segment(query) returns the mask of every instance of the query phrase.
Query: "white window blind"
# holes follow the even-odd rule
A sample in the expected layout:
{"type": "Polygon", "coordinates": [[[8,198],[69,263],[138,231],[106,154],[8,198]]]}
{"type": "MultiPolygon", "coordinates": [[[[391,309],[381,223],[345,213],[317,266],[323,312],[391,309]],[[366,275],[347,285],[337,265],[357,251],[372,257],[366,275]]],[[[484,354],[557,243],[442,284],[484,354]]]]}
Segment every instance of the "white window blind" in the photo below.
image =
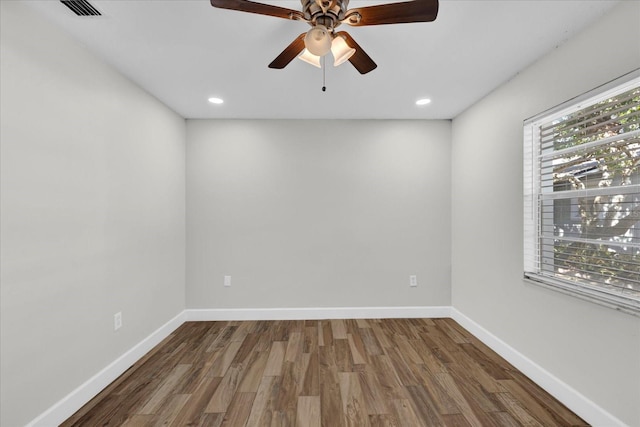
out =
{"type": "Polygon", "coordinates": [[[625,83],[615,82],[568,105],[564,105],[527,121],[524,127],[524,264],[525,277],[570,293],[602,302],[628,312],[640,315],[640,78],[637,71],[632,79],[627,76],[625,83]]]}

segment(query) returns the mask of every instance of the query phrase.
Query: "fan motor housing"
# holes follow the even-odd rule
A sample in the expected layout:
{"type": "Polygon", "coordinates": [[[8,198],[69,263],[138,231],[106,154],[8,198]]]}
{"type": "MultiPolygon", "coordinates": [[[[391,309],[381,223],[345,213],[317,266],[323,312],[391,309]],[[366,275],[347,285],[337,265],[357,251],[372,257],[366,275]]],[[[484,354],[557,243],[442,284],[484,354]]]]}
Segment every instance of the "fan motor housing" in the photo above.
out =
{"type": "Polygon", "coordinates": [[[302,9],[309,22],[312,26],[318,25],[322,25],[332,30],[338,26],[344,18],[348,7],[349,0],[301,0],[302,5],[302,9]]]}

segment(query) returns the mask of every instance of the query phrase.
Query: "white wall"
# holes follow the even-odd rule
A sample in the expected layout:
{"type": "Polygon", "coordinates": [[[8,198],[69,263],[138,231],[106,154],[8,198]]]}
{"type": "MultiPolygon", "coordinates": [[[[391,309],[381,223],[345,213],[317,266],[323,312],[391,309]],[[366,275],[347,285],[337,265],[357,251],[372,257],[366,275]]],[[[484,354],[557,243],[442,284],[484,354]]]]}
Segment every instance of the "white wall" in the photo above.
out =
{"type": "Polygon", "coordinates": [[[21,2],[1,1],[1,116],[1,337],[1,425],[17,427],[30,421],[184,309],[184,226],[185,121],[90,54],[85,49],[33,13],[21,2]],[[125,326],[116,333],[113,328],[113,314],[121,310],[125,326]]]}
{"type": "Polygon", "coordinates": [[[632,427],[640,424],[640,318],[526,283],[522,279],[522,128],[523,120],[619,76],[640,66],[640,1],[623,2],[597,23],[539,61],[453,120],[452,280],[453,306],[603,408],[632,427]]]}
{"type": "Polygon", "coordinates": [[[187,128],[187,307],[194,308],[339,307],[450,305],[450,121],[296,121],[188,120],[187,128]],[[419,287],[409,289],[408,282],[411,274],[418,275],[419,287]],[[223,288],[223,275],[232,275],[232,287],[223,288]]]}

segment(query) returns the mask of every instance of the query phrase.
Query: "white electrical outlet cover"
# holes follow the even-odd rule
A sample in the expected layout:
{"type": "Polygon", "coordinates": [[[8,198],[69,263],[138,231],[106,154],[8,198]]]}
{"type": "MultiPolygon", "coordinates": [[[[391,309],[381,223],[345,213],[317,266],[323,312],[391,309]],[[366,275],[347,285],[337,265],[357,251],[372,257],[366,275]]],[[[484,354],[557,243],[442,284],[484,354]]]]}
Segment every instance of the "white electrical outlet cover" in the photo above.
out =
{"type": "Polygon", "coordinates": [[[114,330],[117,330],[121,328],[122,326],[122,314],[123,313],[119,312],[115,314],[114,315],[114,330]]]}

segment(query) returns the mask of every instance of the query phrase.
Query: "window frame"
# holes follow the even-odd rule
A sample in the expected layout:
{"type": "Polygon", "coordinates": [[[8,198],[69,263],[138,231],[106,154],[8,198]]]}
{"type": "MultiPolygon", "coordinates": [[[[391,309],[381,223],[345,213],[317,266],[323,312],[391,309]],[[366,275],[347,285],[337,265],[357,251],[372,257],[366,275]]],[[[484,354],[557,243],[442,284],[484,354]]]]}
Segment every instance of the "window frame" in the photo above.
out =
{"type": "Polygon", "coordinates": [[[543,193],[539,185],[541,173],[539,164],[540,142],[538,130],[540,124],[586,108],[603,100],[615,92],[622,92],[640,84],[640,68],[559,105],[525,120],[523,126],[523,202],[524,206],[523,217],[524,244],[523,261],[524,280],[528,282],[638,316],[640,316],[640,299],[584,282],[565,280],[542,273],[542,262],[537,259],[540,255],[541,226],[542,222],[539,211],[539,194],[543,193]]]}

